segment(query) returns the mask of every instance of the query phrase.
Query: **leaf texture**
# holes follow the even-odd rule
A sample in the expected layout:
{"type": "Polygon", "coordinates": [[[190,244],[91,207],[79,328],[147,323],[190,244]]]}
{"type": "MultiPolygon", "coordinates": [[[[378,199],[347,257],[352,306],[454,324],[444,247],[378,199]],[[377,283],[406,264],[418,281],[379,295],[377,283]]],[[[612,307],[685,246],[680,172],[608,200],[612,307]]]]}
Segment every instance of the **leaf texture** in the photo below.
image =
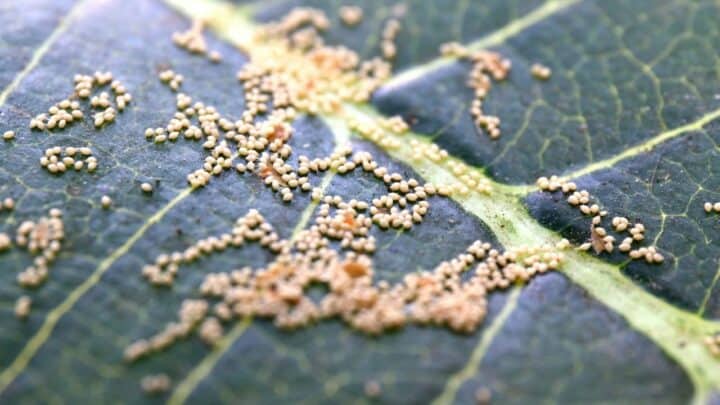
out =
{"type": "MultiPolygon", "coordinates": [[[[710,403],[717,398],[719,361],[703,350],[701,338],[719,328],[718,218],[703,211],[702,203],[717,198],[717,60],[719,7],[711,1],[608,2],[604,1],[410,1],[399,11],[395,1],[367,0],[364,21],[355,29],[340,24],[336,12],[344,2],[325,0],[221,3],[215,0],[167,4],[147,0],[56,2],[34,0],[28,8],[15,1],[0,6],[0,125],[17,131],[17,140],[0,144],[0,197],[13,195],[18,208],[0,214],[0,232],[12,233],[22,221],[45,215],[50,208],[63,207],[67,238],[45,286],[33,292],[33,312],[25,322],[14,318],[12,305],[22,293],[14,278],[33,258],[17,248],[0,254],[0,403],[159,403],[372,403],[474,403],[477,389],[488,389],[496,403],[710,403]],[[321,322],[293,332],[280,331],[270,321],[246,318],[226,325],[227,334],[213,350],[194,337],[130,366],[122,361],[123,348],[174,320],[182,299],[198,297],[197,288],[206,273],[267,264],[273,255],[255,245],[229,250],[183,266],[172,290],[153,288],[141,278],[140,269],[159,254],[185,248],[199,239],[227,232],[236,219],[257,208],[285,239],[308,226],[317,207],[304,193],[287,205],[255,176],[223,173],[203,189],[191,190],[185,176],[203,164],[202,146],[187,140],[157,146],[143,137],[146,128],[163,126],[175,111],[175,95],[156,78],[159,71],[169,67],[185,76],[181,91],[238,120],[246,101],[234,74],[248,61],[231,32],[279,18],[298,5],[324,9],[332,24],[325,37],[328,43],[345,45],[367,58],[379,54],[379,30],[393,14],[403,20],[394,75],[366,105],[346,105],[347,114],[402,115],[413,129],[399,150],[388,150],[351,134],[330,116],[302,116],[294,122],[293,156],[325,157],[343,143],[368,152],[393,171],[425,182],[454,178],[446,167],[409,158],[409,139],[434,142],[491,180],[495,194],[429,199],[432,208],[422,224],[404,232],[373,230],[379,248],[373,256],[378,277],[395,283],[411,272],[430,269],[458,254],[478,238],[499,248],[559,240],[560,235],[579,245],[589,238],[590,220],[569,207],[561,193],[542,193],[529,186],[539,175],[564,174],[593,195],[612,214],[642,221],[667,260],[660,266],[630,262],[623,255],[572,253],[567,269],[490,296],[488,318],[477,331],[463,336],[442,328],[410,326],[375,338],[362,335],[338,321],[321,322]],[[28,120],[72,92],[73,74],[109,70],[134,94],[131,106],[99,131],[88,121],[58,132],[27,130],[28,120]],[[436,58],[438,46],[450,40],[499,51],[514,62],[511,76],[491,88],[486,111],[502,118],[502,137],[496,142],[476,130],[468,111],[473,92],[466,85],[469,64],[436,58]],[[101,164],[95,173],[48,174],[37,162],[45,149],[57,145],[91,146],[101,164]],[[209,48],[221,51],[225,60],[217,65],[176,48],[169,38],[189,26],[189,10],[216,10],[207,20],[209,48]],[[170,393],[146,396],[138,385],[143,375],[166,372],[174,382],[170,393]],[[537,61],[553,68],[550,81],[533,80],[528,69],[537,61]],[[377,381],[383,390],[375,399],[365,394],[367,381],[377,381]],[[102,210],[98,199],[112,195],[114,210],[102,210]],[[156,186],[151,196],[139,191],[142,181],[156,186]],[[617,304],[617,296],[626,297],[631,305],[617,304]],[[248,27],[222,24],[244,20],[248,27]]],[[[330,193],[369,200],[386,191],[384,184],[366,173],[331,174],[311,178],[330,193]]]]}

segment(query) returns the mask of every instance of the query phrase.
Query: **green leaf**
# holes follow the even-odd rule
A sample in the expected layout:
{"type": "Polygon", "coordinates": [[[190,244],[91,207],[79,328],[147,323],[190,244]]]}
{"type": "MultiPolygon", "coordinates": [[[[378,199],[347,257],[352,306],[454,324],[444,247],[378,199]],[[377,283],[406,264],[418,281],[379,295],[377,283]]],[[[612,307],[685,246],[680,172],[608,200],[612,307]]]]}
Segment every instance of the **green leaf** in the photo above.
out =
{"type": "MultiPolygon", "coordinates": [[[[168,66],[185,77],[181,91],[237,120],[244,109],[244,94],[234,75],[248,58],[235,48],[262,22],[277,19],[298,5],[324,9],[332,24],[325,36],[328,43],[345,45],[366,58],[379,54],[379,34],[396,1],[367,0],[363,22],[353,29],[340,24],[336,10],[346,3],[326,0],[226,3],[215,0],[154,2],[111,0],[0,5],[0,88],[0,132],[14,128],[18,139],[0,144],[0,198],[15,197],[17,209],[0,213],[0,232],[12,234],[22,221],[46,215],[50,208],[63,208],[67,238],[44,286],[28,293],[16,285],[15,276],[33,260],[24,250],[11,249],[0,257],[0,403],[62,402],[291,403],[301,402],[474,403],[477,389],[488,389],[494,403],[679,403],[712,401],[719,388],[720,361],[707,351],[701,339],[719,330],[718,219],[702,210],[702,202],[717,199],[715,124],[719,75],[714,59],[720,39],[717,4],[708,1],[643,3],[559,0],[408,2],[398,40],[397,72],[367,105],[344,105],[342,115],[300,116],[294,123],[293,156],[325,157],[341,144],[370,152],[382,164],[408,177],[440,184],[458,180],[447,164],[413,158],[414,143],[435,142],[492,184],[493,192],[431,198],[427,219],[407,232],[371,230],[379,248],[373,256],[377,278],[397,282],[411,272],[430,269],[458,254],[478,239],[509,249],[557,242],[562,234],[578,244],[587,240],[590,224],[558,194],[538,193],[529,185],[538,175],[565,174],[590,191],[609,212],[643,222],[667,260],[658,267],[627,261],[625,256],[568,251],[563,270],[490,295],[488,316],[478,330],[464,336],[440,327],[411,326],[375,337],[364,335],[333,319],[291,332],[278,330],[270,321],[246,318],[225,324],[226,334],[213,350],[194,336],[135,364],[123,363],[123,350],[133,341],[150,336],[175,319],[181,300],[199,297],[198,287],[207,273],[268,264],[274,256],[255,245],[232,249],[183,266],[172,289],[155,289],[142,279],[140,269],[160,254],[185,248],[199,239],[227,232],[236,219],[256,207],[285,239],[310,226],[316,206],[304,192],[287,205],[255,176],[224,172],[202,189],[189,189],[185,175],[201,166],[206,154],[199,143],[183,140],[159,145],[144,139],[145,128],[164,126],[175,111],[175,95],[156,78],[168,66]],[[133,94],[133,102],[110,124],[96,130],[89,120],[60,131],[29,131],[28,120],[71,92],[73,74],[110,70],[133,94]],[[497,50],[514,62],[510,78],[494,85],[485,105],[489,113],[501,116],[503,135],[495,142],[475,129],[468,112],[472,94],[465,84],[469,65],[448,59],[435,59],[439,45],[449,40],[497,50]],[[414,131],[400,138],[400,147],[387,150],[349,133],[346,118],[376,118],[382,115],[403,115],[414,131]],[[97,171],[51,175],[37,163],[45,148],[57,145],[92,146],[100,163],[97,171]],[[217,65],[173,46],[171,34],[189,27],[189,17],[203,17],[214,32],[205,34],[209,47],[221,51],[224,61],[217,65]],[[174,381],[170,391],[157,397],[142,393],[141,377],[164,372],[174,381]],[[28,320],[17,320],[12,311],[16,299],[26,293],[34,299],[28,320]],[[535,61],[553,68],[551,80],[535,81],[528,72],[535,61]],[[381,395],[373,399],[365,394],[368,381],[380,383],[381,395]],[[100,196],[112,196],[113,209],[102,210],[100,196]],[[149,196],[138,188],[146,180],[156,186],[149,196]]],[[[329,193],[368,200],[387,191],[374,176],[357,172],[311,177],[329,193]]]]}

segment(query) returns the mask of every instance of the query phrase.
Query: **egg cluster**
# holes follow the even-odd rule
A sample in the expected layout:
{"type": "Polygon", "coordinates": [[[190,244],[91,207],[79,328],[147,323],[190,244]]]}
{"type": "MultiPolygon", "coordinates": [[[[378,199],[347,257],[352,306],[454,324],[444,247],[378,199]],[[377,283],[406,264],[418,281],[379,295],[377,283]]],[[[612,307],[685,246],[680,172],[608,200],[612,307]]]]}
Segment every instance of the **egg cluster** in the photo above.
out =
{"type": "Polygon", "coordinates": [[[194,329],[197,324],[203,320],[208,311],[208,303],[204,300],[184,300],[178,313],[179,321],[167,324],[163,331],[159,333],[147,340],[139,340],[133,343],[124,350],[124,357],[126,361],[131,362],[136,360],[153,352],[162,350],[170,346],[178,339],[188,336],[194,329]]]}
{"type": "MultiPolygon", "coordinates": [[[[291,124],[299,112],[310,114],[337,111],[344,102],[366,101],[374,89],[389,75],[390,65],[378,59],[361,63],[357,54],[347,48],[326,46],[319,35],[330,23],[322,11],[299,7],[278,22],[269,24],[261,29],[257,37],[263,40],[250,50],[250,61],[236,74],[244,89],[245,107],[240,120],[231,120],[219,114],[215,108],[193,100],[190,96],[180,93],[177,97],[177,111],[164,127],[146,128],[145,137],[157,143],[175,141],[181,136],[187,139],[200,141],[209,154],[200,168],[188,174],[188,181],[192,187],[204,187],[212,177],[232,168],[241,174],[252,173],[260,176],[267,185],[279,193],[284,201],[291,201],[296,190],[307,192],[313,190],[307,175],[328,170],[344,170],[355,163],[346,162],[344,156],[331,156],[313,159],[303,156],[299,156],[299,165],[295,168],[287,162],[293,150],[288,144],[293,132],[291,124]]],[[[382,120],[378,123],[376,133],[390,132],[399,133],[407,131],[407,124],[398,117],[382,120]]],[[[163,71],[160,78],[171,83],[179,75],[171,71],[163,71]]],[[[196,27],[190,30],[197,33],[202,32],[196,27]]],[[[387,28],[388,34],[398,30],[387,28]]]]}
{"type": "Polygon", "coordinates": [[[64,147],[57,146],[46,149],[44,154],[40,159],[41,166],[50,172],[56,174],[63,174],[66,170],[73,169],[78,172],[84,168],[89,172],[94,172],[97,167],[97,158],[93,156],[92,148],[86,147],[76,147],[72,146],[64,147]]]}
{"type": "MultiPolygon", "coordinates": [[[[552,192],[559,191],[566,195],[568,204],[578,209],[584,216],[592,216],[590,234],[590,241],[580,245],[579,250],[588,250],[592,247],[597,254],[604,252],[612,253],[615,247],[616,237],[608,233],[607,228],[603,226],[603,221],[608,215],[607,210],[602,210],[598,204],[593,202],[590,193],[586,190],[577,190],[576,184],[556,176],[540,177],[535,183],[541,191],[552,192]]],[[[645,239],[645,226],[638,222],[631,225],[629,220],[624,217],[614,216],[610,223],[616,234],[626,234],[618,246],[618,250],[634,260],[642,259],[651,264],[658,264],[664,262],[664,257],[654,246],[633,248],[634,244],[639,243],[645,239]]]]}
{"type": "Polygon", "coordinates": [[[158,75],[159,79],[164,83],[168,85],[173,91],[177,91],[185,78],[181,74],[175,73],[172,69],[167,69],[162,71],[158,75]]]}
{"type": "Polygon", "coordinates": [[[401,117],[391,117],[404,125],[394,124],[396,125],[383,125],[383,120],[389,120],[385,119],[376,121],[372,120],[360,121],[352,118],[348,120],[348,128],[362,137],[369,140],[385,149],[393,149],[397,148],[401,145],[400,141],[395,136],[400,135],[407,131],[407,124],[405,124],[401,117]],[[399,132],[397,128],[401,129],[399,132]]]}
{"type": "Polygon", "coordinates": [[[483,50],[473,51],[457,43],[453,42],[441,45],[441,53],[445,56],[449,56],[472,62],[472,68],[467,81],[467,85],[474,90],[474,99],[471,105],[470,112],[478,129],[484,129],[491,139],[498,139],[501,133],[499,117],[485,114],[483,110],[483,102],[491,89],[493,81],[501,81],[506,79],[511,68],[511,61],[503,57],[499,53],[483,50]]]}
{"type": "Polygon", "coordinates": [[[411,179],[407,180],[396,174],[384,174],[383,179],[404,198],[376,198],[370,203],[352,199],[346,202],[341,196],[324,196],[311,227],[299,232],[294,239],[282,239],[258,211],[253,210],[237,220],[235,226],[227,233],[200,240],[184,250],[158,256],[154,263],[143,268],[142,275],[155,285],[170,286],[179,273],[180,266],[230,248],[240,248],[256,242],[277,256],[265,267],[255,269],[248,267],[208,274],[198,290],[206,299],[185,301],[179,313],[179,319],[151,338],[138,340],[126,349],[125,358],[130,361],[166,348],[179,339],[187,337],[193,330],[210,346],[223,336],[223,324],[247,316],[271,318],[279,328],[300,328],[324,319],[338,318],[363,333],[378,334],[410,324],[442,325],[458,332],[473,332],[485,317],[489,292],[525,282],[536,275],[558,269],[565,258],[562,252],[570,244],[565,240],[555,246],[528,247],[501,252],[487,243],[476,241],[454,259],[440,263],[434,270],[408,273],[401,282],[393,284],[383,280],[377,281],[371,257],[375,249],[375,239],[369,234],[374,227],[408,229],[421,223],[431,204],[422,200],[410,211],[393,210],[393,206],[413,193],[419,198],[433,186],[421,186],[411,179]],[[326,285],[329,291],[321,298],[311,298],[307,292],[309,285],[326,285]],[[339,247],[333,247],[333,241],[339,241],[339,247]]]}
{"type": "Polygon", "coordinates": [[[396,38],[401,28],[400,21],[396,18],[390,18],[385,23],[381,35],[382,39],[380,45],[381,52],[385,60],[393,60],[397,53],[396,38]]]}
{"type": "Polygon", "coordinates": [[[293,9],[279,21],[269,23],[260,28],[260,37],[284,37],[288,38],[292,41],[292,35],[300,30],[305,29],[317,32],[327,30],[330,24],[329,20],[323,11],[317,9],[306,7],[299,7],[293,9]]]}
{"type": "Polygon", "coordinates": [[[80,121],[85,117],[81,109],[80,101],[89,99],[90,106],[95,110],[102,110],[93,114],[95,128],[100,127],[115,120],[118,111],[123,111],[132,100],[132,96],[120,81],[114,80],[111,72],[96,72],[92,75],[74,75],[75,89],[71,96],[56,103],[49,108],[47,113],[41,113],[30,120],[29,129],[44,130],[63,129],[67,126],[80,121]],[[112,97],[106,90],[94,95],[97,90],[109,84],[112,92],[112,97]]]}
{"type": "Polygon", "coordinates": [[[319,34],[329,27],[328,19],[323,11],[307,8],[299,8],[293,10],[279,22],[268,24],[260,29],[254,43],[247,49],[251,60],[237,76],[244,84],[246,94],[255,92],[268,94],[271,98],[273,106],[292,105],[296,110],[310,113],[335,112],[339,109],[342,102],[360,102],[367,101],[374,90],[389,77],[392,67],[389,62],[377,57],[369,60],[361,61],[357,53],[345,47],[326,45],[319,34]]]}
{"type": "MultiPolygon", "coordinates": [[[[421,162],[427,160],[442,165],[453,174],[454,178],[458,180],[451,183],[438,185],[438,194],[446,196],[451,194],[458,195],[466,195],[472,191],[488,194],[492,191],[492,186],[489,180],[478,170],[469,166],[458,159],[450,159],[447,151],[441,148],[437,144],[416,139],[409,139],[410,156],[412,160],[421,162]]],[[[348,119],[347,124],[350,129],[362,137],[370,140],[388,150],[399,148],[402,144],[398,138],[410,130],[408,124],[399,116],[374,120],[361,120],[354,118],[348,119]]]]}
{"type": "Polygon", "coordinates": [[[185,31],[173,33],[172,38],[173,43],[179,47],[193,54],[205,55],[211,62],[218,63],[222,61],[222,55],[217,51],[208,51],[207,44],[203,36],[203,33],[205,24],[203,20],[199,19],[195,19],[189,29],[185,31]]]}
{"type": "Polygon", "coordinates": [[[23,287],[36,287],[42,284],[47,278],[49,273],[48,269],[51,263],[56,259],[61,247],[65,235],[62,217],[62,211],[58,209],[51,209],[48,217],[42,217],[36,221],[23,221],[17,229],[15,240],[17,246],[27,249],[28,252],[34,256],[33,264],[18,274],[17,279],[18,283],[23,287]]]}

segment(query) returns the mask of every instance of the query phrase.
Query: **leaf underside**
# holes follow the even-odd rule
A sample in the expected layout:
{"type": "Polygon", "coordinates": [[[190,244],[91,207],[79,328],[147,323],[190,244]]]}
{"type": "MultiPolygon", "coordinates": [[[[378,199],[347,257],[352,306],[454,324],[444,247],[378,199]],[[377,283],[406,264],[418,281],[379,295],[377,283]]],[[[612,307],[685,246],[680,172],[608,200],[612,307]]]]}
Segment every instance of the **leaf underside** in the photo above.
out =
{"type": "MultiPolygon", "coordinates": [[[[14,196],[17,209],[0,212],[0,232],[11,234],[22,221],[43,216],[53,206],[65,210],[66,242],[45,286],[31,293],[34,311],[22,322],[12,314],[16,298],[24,293],[14,280],[33,259],[17,248],[0,254],[0,403],[46,403],[162,402],[184,389],[189,403],[324,403],[357,402],[412,403],[440,402],[473,403],[477,388],[488,388],[497,403],[684,403],[694,400],[710,401],[718,387],[717,376],[691,370],[673,348],[699,336],[680,327],[666,338],[637,328],[633,308],[617,311],[601,291],[592,295],[562,272],[535,277],[528,286],[492,294],[486,322],[471,335],[458,335],[441,328],[413,326],[372,339],[332,320],[293,332],[279,331],[268,321],[254,320],[229,326],[225,346],[212,352],[195,337],[133,365],[122,363],[123,348],[174,319],[182,299],[194,297],[205,273],[266,264],[273,257],[258,247],[230,250],[185,266],[171,291],[151,287],[140,276],[140,269],[160,254],[182,249],[201,238],[226,232],[238,218],[254,207],[285,237],[290,237],[306,210],[314,209],[307,193],[286,204],[256,177],[226,172],[201,189],[189,192],[185,175],[201,165],[204,155],[198,145],[183,140],[160,146],[144,140],[144,128],[163,126],[175,111],[175,96],[156,77],[167,66],[185,76],[182,91],[237,120],[244,107],[243,92],[234,75],[248,59],[219,33],[205,33],[210,47],[223,53],[224,61],[216,65],[173,46],[171,34],[188,28],[189,18],[164,3],[146,0],[38,1],[0,4],[0,131],[16,129],[17,140],[0,144],[0,197],[14,196]],[[113,123],[97,131],[89,121],[59,132],[30,132],[28,120],[71,92],[73,74],[109,70],[133,93],[133,103],[113,123]],[[95,173],[48,174],[37,162],[44,149],[57,145],[91,145],[101,164],[95,173]],[[144,375],[165,372],[178,384],[175,392],[155,397],[144,394],[137,383],[144,375]],[[379,398],[366,397],[363,386],[374,379],[383,387],[379,398]],[[101,210],[98,199],[111,193],[116,209],[101,210]],[[139,191],[142,181],[156,185],[151,197],[139,191]]],[[[720,287],[718,269],[720,221],[703,211],[703,202],[720,200],[719,125],[709,118],[719,107],[720,69],[718,63],[720,6],[710,1],[658,1],[653,3],[614,1],[560,1],[558,7],[537,0],[443,1],[408,2],[395,67],[399,74],[375,94],[368,105],[385,115],[402,115],[416,134],[432,141],[501,184],[527,185],[540,175],[566,174],[587,190],[611,213],[645,223],[648,237],[667,257],[661,266],[628,261],[625,255],[604,253],[598,257],[632,282],[628,285],[659,300],[658,314],[679,310],[687,324],[720,331],[720,287]],[[502,119],[502,136],[496,142],[477,130],[468,112],[473,91],[465,86],[469,65],[457,61],[433,62],[439,45],[452,40],[492,48],[514,61],[509,79],[493,86],[484,108],[502,119]],[[550,81],[536,81],[528,71],[538,60],[554,71],[550,81]]],[[[457,255],[477,238],[499,246],[506,231],[482,220],[462,201],[432,197],[427,220],[407,232],[374,230],[378,248],[373,257],[380,278],[393,281],[457,255]]],[[[326,42],[348,46],[364,57],[378,55],[379,32],[396,1],[367,0],[362,25],[352,29],[339,24],[336,10],[346,2],[325,0],[237,2],[233,12],[250,14],[257,23],[277,19],[298,5],[324,9],[333,23],[326,42]]],[[[559,194],[518,190],[517,206],[525,207],[524,217],[579,244],[589,239],[590,223],[559,194]]],[[[336,145],[335,128],[320,117],[302,117],[294,122],[293,156],[326,157],[336,145]]],[[[372,176],[357,173],[329,178],[328,193],[370,199],[386,188],[372,176]]],[[[353,150],[369,150],[380,163],[416,179],[431,175],[363,140],[352,138],[353,150]]]]}

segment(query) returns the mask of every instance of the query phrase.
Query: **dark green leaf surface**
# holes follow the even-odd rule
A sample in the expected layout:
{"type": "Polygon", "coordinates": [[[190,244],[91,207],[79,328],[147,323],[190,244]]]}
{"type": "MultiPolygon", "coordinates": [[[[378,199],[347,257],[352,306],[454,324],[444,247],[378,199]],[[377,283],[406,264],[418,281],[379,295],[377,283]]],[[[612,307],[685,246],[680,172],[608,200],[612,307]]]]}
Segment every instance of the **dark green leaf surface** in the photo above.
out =
{"type": "Polygon", "coordinates": [[[458,402],[469,403],[473,402],[476,386],[486,386],[493,391],[493,402],[521,404],[545,402],[570,403],[613,403],[676,404],[689,402],[692,395],[687,377],[679,370],[668,366],[667,359],[643,337],[627,330],[624,321],[589,297],[560,275],[552,274],[538,279],[524,290],[515,310],[507,321],[505,327],[496,337],[475,377],[462,386],[457,395],[458,402]]]}
{"type": "MultiPolygon", "coordinates": [[[[185,175],[200,166],[205,155],[200,144],[183,140],[159,146],[145,140],[144,128],[164,125],[174,112],[175,95],[158,81],[157,72],[166,66],[186,76],[181,91],[235,119],[243,112],[243,96],[234,74],[247,59],[239,52],[207,33],[210,48],[221,50],[225,60],[219,66],[172,46],[171,33],[189,27],[189,20],[157,1],[113,1],[80,3],[63,31],[0,108],[0,130],[16,128],[17,140],[0,144],[0,197],[14,196],[18,209],[0,213],[0,232],[12,233],[20,222],[44,215],[51,207],[63,207],[68,238],[45,286],[33,292],[33,311],[25,323],[12,314],[15,300],[24,292],[15,284],[16,273],[32,262],[28,254],[16,248],[0,255],[0,290],[0,373],[17,373],[0,392],[0,403],[161,403],[178,392],[153,397],[143,394],[138,382],[144,375],[165,372],[180,386],[189,381],[188,403],[339,403],[372,402],[363,392],[367,380],[381,382],[381,403],[426,403],[435,398],[471,404],[476,388],[488,387],[497,403],[683,403],[691,400],[694,387],[686,371],[649,339],[564,276],[553,274],[534,279],[526,289],[496,293],[489,300],[489,317],[476,333],[461,336],[440,328],[411,327],[372,339],[332,320],[293,332],[282,332],[265,320],[224,325],[231,337],[226,348],[210,350],[195,336],[134,365],[122,363],[122,351],[133,340],[150,336],[175,319],[181,300],[194,297],[205,273],[266,264],[272,256],[257,246],[231,249],[184,266],[172,290],[153,288],[140,277],[140,268],[159,254],[184,248],[200,238],[221,234],[250,209],[256,207],[283,237],[290,237],[311,201],[302,193],[287,205],[254,177],[230,172],[213,179],[206,188],[188,193],[185,175]],[[60,132],[30,132],[27,121],[72,91],[72,75],[110,69],[134,96],[129,108],[100,131],[87,122],[60,132]],[[91,145],[100,163],[97,171],[52,176],[37,164],[44,149],[56,145],[91,145]],[[114,209],[102,211],[98,201],[105,193],[114,199],[114,209]],[[138,185],[147,180],[157,185],[152,196],[142,194],[138,185]],[[193,374],[207,364],[207,375],[192,381],[193,374]]],[[[468,117],[469,93],[464,86],[468,66],[457,63],[431,72],[411,83],[383,88],[373,102],[384,112],[406,116],[418,132],[431,135],[441,146],[474,165],[487,166],[496,179],[512,182],[531,181],[537,174],[565,170],[614,155],[639,142],[712,111],[718,79],[714,65],[703,63],[717,47],[717,11],[712,4],[670,3],[649,9],[638,4],[580,3],[520,32],[499,48],[515,63],[508,82],[494,87],[486,105],[503,118],[504,136],[496,144],[474,131],[468,117]],[[648,62],[662,54],[656,74],[662,84],[659,100],[651,77],[627,59],[627,46],[639,60],[648,62]],[[527,66],[538,59],[554,69],[553,79],[542,84],[528,77],[527,66]]],[[[652,237],[659,231],[662,212],[667,216],[659,244],[670,260],[660,267],[627,266],[624,273],[672,304],[697,311],[706,301],[705,317],[718,317],[720,294],[710,294],[717,264],[717,219],[702,212],[703,198],[714,198],[719,179],[705,176],[716,156],[712,127],[672,142],[655,151],[579,180],[610,209],[644,221],[652,237]]],[[[399,40],[398,68],[408,68],[432,59],[441,43],[451,40],[469,42],[502,29],[540,6],[541,1],[410,1],[399,40]]],[[[501,246],[491,228],[455,201],[433,197],[426,221],[407,232],[373,231],[379,245],[374,257],[379,279],[397,281],[410,272],[430,268],[462,251],[476,238],[501,246]]],[[[352,30],[337,25],[336,1],[258,2],[252,12],[262,21],[278,17],[297,4],[326,9],[335,25],[328,34],[328,42],[344,44],[367,56],[377,54],[377,33],[395,2],[368,0],[362,25],[352,30]]],[[[589,227],[549,195],[530,195],[526,204],[539,222],[580,242],[589,227]]],[[[335,146],[333,132],[320,117],[303,117],[294,122],[293,155],[326,156],[335,146]]],[[[332,177],[327,191],[351,198],[370,198],[386,190],[373,176],[358,173],[332,177]]],[[[420,179],[420,175],[372,145],[352,139],[354,150],[369,150],[378,161],[403,174],[420,179]]],[[[0,59],[0,92],[25,65],[4,57],[0,59]]],[[[50,7],[38,17],[19,10],[21,26],[35,27],[35,18],[56,20],[63,13],[50,7]]],[[[41,24],[27,45],[31,55],[53,30],[41,24]]]]}
{"type": "Polygon", "coordinates": [[[383,113],[403,115],[418,133],[430,135],[434,141],[454,155],[473,165],[484,167],[492,177],[502,182],[531,183],[539,176],[557,173],[611,157],[662,132],[687,124],[720,107],[717,95],[720,78],[715,62],[720,34],[716,23],[720,17],[720,8],[712,1],[685,2],[657,1],[649,8],[645,2],[609,1],[583,1],[545,19],[495,48],[514,63],[508,81],[494,84],[484,105],[485,113],[501,117],[502,136],[496,142],[476,129],[468,111],[473,91],[465,86],[469,65],[458,63],[445,66],[417,79],[387,86],[375,95],[373,102],[383,113]],[[528,68],[538,62],[552,68],[552,79],[546,82],[533,79],[528,68]]]}

